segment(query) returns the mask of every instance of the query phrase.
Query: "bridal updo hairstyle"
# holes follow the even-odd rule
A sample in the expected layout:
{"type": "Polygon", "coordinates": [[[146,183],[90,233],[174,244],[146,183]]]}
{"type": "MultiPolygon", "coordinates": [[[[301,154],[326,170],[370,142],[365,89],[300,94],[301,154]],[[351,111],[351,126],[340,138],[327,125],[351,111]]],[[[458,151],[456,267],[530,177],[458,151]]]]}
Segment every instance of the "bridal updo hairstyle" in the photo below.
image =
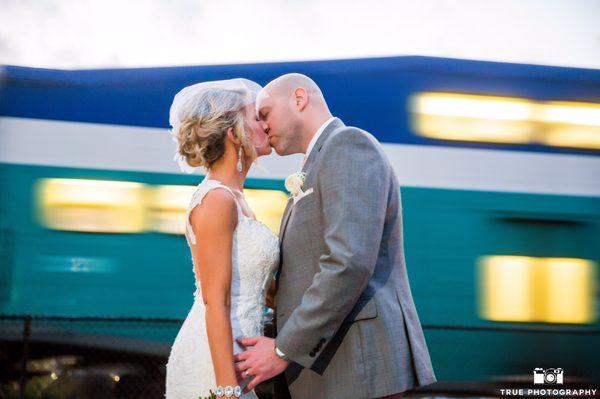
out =
{"type": "MultiPolygon", "coordinates": [[[[245,106],[254,101],[253,93],[243,85],[201,86],[206,84],[199,84],[185,88],[179,95],[179,103],[176,96],[171,115],[173,129],[172,134],[176,139],[178,152],[185,162],[192,167],[202,167],[209,169],[224,155],[226,147],[225,143],[228,129],[232,128],[236,137],[241,141],[244,153],[254,160],[256,156],[256,152],[249,137],[246,133],[245,122],[245,106]]],[[[236,80],[222,81],[228,83],[236,80]]]]}

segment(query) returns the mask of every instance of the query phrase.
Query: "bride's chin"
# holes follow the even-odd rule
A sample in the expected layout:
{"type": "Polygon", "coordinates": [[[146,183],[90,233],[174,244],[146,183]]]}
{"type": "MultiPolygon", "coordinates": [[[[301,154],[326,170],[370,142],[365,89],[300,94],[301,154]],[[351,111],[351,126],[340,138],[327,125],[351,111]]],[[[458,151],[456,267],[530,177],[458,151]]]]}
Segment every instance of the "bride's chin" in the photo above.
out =
{"type": "Polygon", "coordinates": [[[271,151],[272,153],[272,148],[268,145],[265,147],[255,148],[258,156],[263,156],[270,155],[271,151]]]}

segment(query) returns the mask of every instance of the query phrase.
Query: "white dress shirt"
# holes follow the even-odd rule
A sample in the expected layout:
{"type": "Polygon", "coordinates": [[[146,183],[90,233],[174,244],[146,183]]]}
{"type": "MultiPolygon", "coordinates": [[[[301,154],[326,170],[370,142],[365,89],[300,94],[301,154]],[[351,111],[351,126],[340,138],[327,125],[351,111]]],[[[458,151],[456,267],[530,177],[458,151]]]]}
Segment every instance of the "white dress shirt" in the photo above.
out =
{"type": "Polygon", "coordinates": [[[319,137],[325,129],[336,117],[331,117],[331,118],[324,122],[319,128],[314,135],[309,143],[305,154],[302,161],[302,167],[303,167],[315,144],[319,137]]]}

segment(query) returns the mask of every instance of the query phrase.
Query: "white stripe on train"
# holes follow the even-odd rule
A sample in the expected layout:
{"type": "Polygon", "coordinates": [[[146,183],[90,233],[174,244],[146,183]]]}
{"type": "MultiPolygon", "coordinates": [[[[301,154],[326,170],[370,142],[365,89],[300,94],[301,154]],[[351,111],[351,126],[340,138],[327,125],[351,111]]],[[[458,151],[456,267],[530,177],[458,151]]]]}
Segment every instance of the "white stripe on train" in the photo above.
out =
{"type": "MultiPolygon", "coordinates": [[[[549,154],[514,151],[414,145],[389,144],[383,145],[397,172],[401,185],[408,186],[494,191],[594,196],[600,196],[600,157],[565,154],[549,154]]],[[[0,121],[0,162],[22,164],[171,173],[180,173],[176,164],[172,159],[174,144],[167,129],[2,117],[0,121]]],[[[280,157],[274,154],[259,160],[260,167],[254,167],[250,173],[251,177],[281,179],[296,171],[300,164],[301,157],[297,154],[289,157],[280,157]]]]}

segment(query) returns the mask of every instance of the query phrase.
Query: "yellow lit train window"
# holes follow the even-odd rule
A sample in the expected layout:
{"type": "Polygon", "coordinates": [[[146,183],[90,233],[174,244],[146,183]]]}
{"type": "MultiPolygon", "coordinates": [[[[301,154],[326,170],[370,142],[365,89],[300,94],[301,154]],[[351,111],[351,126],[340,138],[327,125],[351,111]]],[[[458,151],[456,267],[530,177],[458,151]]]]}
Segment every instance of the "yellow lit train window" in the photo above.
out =
{"type": "Polygon", "coordinates": [[[576,148],[600,149],[600,104],[576,102],[535,101],[519,98],[439,92],[423,92],[413,95],[410,102],[410,110],[412,114],[414,131],[418,134],[432,139],[480,142],[521,144],[528,143],[536,143],[553,146],[576,148]]]}
{"type": "Polygon", "coordinates": [[[451,93],[429,92],[423,92],[412,97],[410,106],[413,117],[415,131],[423,136],[435,139],[503,143],[527,143],[531,141],[536,129],[536,124],[532,120],[536,111],[534,103],[525,99],[515,98],[451,93]]]}
{"type": "Polygon", "coordinates": [[[562,258],[551,258],[544,261],[545,272],[545,289],[547,293],[545,307],[545,321],[557,323],[583,323],[590,322],[595,319],[594,310],[594,285],[595,281],[593,263],[582,259],[562,258]]]}
{"type": "MultiPolygon", "coordinates": [[[[172,185],[156,186],[147,201],[150,205],[151,230],[173,234],[184,234],[185,228],[185,214],[191,198],[196,188],[195,186],[172,185]]],[[[288,196],[279,190],[245,189],[244,194],[249,205],[255,214],[256,218],[264,223],[277,234],[284,209],[287,202],[288,196]]]]}
{"type": "Polygon", "coordinates": [[[192,196],[197,186],[185,185],[163,185],[154,187],[150,194],[148,199],[150,222],[150,229],[160,232],[174,234],[184,234],[185,230],[185,214],[192,196]]]}
{"type": "Polygon", "coordinates": [[[573,258],[543,258],[520,256],[484,256],[478,260],[479,313],[482,318],[497,321],[541,322],[553,323],[591,323],[595,321],[595,263],[589,260],[573,258]]]}
{"type": "Polygon", "coordinates": [[[38,180],[37,192],[38,215],[41,223],[47,227],[59,230],[87,232],[125,233],[141,232],[145,230],[145,214],[144,203],[145,185],[138,183],[130,182],[93,180],[52,178],[38,180]]]}
{"type": "Polygon", "coordinates": [[[577,148],[581,148],[600,149],[600,105],[570,102],[547,102],[540,109],[539,120],[544,123],[544,133],[541,137],[542,143],[546,145],[577,148]]]}
{"type": "Polygon", "coordinates": [[[275,190],[253,189],[245,189],[244,192],[247,202],[254,212],[257,219],[261,221],[271,229],[276,234],[278,234],[280,225],[284,210],[288,200],[288,195],[281,191],[275,190]]]}

